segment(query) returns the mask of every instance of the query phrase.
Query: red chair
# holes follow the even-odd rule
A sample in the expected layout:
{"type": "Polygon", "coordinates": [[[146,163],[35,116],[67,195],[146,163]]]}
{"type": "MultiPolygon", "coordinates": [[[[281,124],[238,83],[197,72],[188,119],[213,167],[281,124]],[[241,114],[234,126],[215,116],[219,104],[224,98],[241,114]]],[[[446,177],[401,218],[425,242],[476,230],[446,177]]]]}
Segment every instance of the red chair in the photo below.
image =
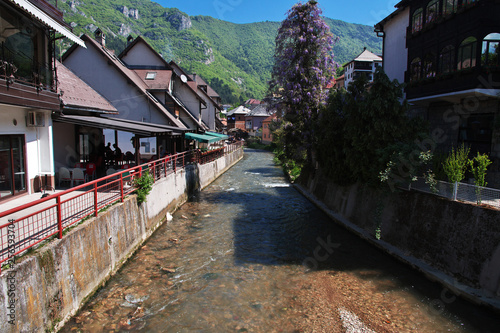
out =
{"type": "Polygon", "coordinates": [[[86,167],[86,178],[92,180],[94,180],[96,175],[96,164],[94,163],[88,163],[86,167]]]}
{"type": "Polygon", "coordinates": [[[74,164],[76,165],[73,167],[78,168],[84,168],[84,166],[85,168],[84,163],[81,163],[79,162],[74,164]]]}

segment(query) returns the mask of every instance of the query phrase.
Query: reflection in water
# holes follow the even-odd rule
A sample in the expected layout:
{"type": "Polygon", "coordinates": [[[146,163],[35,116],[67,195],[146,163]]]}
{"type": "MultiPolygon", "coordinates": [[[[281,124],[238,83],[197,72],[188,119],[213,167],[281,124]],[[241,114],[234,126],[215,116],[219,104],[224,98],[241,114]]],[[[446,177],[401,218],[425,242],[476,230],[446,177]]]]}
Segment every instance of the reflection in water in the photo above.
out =
{"type": "MultiPolygon", "coordinates": [[[[305,312],[298,311],[298,293],[307,289],[322,272],[329,272],[332,285],[326,288],[337,288],[342,297],[356,302],[360,309],[371,306],[391,315],[391,320],[381,321],[387,331],[417,331],[421,332],[454,331],[494,331],[496,318],[482,310],[457,300],[442,309],[434,309],[433,304],[441,297],[443,288],[424,279],[415,272],[375,249],[332,222],[286,182],[280,169],[272,164],[272,154],[247,150],[244,159],[174,214],[174,220],[160,228],[144,246],[62,331],[69,332],[78,328],[86,331],[115,330],[137,330],[147,332],[292,332],[306,320],[305,312]],[[310,271],[314,267],[321,271],[310,271]]],[[[337,320],[360,320],[345,308],[339,306],[337,320]]]]}

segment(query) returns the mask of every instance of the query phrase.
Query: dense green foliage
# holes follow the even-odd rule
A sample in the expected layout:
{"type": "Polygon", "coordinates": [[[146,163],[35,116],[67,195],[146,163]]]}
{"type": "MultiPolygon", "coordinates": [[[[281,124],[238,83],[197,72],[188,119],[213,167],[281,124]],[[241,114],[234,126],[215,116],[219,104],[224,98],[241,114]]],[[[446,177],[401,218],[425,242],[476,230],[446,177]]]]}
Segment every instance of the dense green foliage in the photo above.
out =
{"type": "MultiPolygon", "coordinates": [[[[78,35],[85,33],[91,35],[96,28],[101,28],[107,36],[107,46],[119,53],[125,48],[127,35],[142,35],[166,60],[174,60],[189,72],[194,72],[200,75],[220,93],[224,103],[234,104],[249,98],[262,99],[265,95],[273,64],[274,40],[279,26],[279,22],[264,22],[248,24],[235,24],[204,16],[189,17],[175,8],[166,8],[149,0],[97,0],[77,1],[57,1],[58,7],[63,11],[66,22],[72,25],[74,33],[78,35]],[[138,10],[139,19],[124,15],[122,11],[123,6],[138,10]],[[183,30],[181,23],[189,18],[193,26],[183,30]]],[[[373,31],[373,27],[347,23],[336,20],[325,19],[334,34],[340,38],[334,49],[337,62],[344,63],[362,52],[364,46],[374,52],[381,52],[381,39],[376,37],[373,31]]],[[[63,50],[69,47],[69,42],[58,46],[63,50]]],[[[55,5],[56,0],[48,0],[55,5]]]]}
{"type": "Polygon", "coordinates": [[[138,205],[141,205],[142,203],[147,201],[147,197],[151,191],[154,181],[153,177],[150,173],[149,171],[144,171],[144,172],[140,178],[135,179],[135,185],[137,189],[136,193],[137,195],[137,201],[138,205]]]}
{"type": "Polygon", "coordinates": [[[318,161],[333,179],[340,184],[348,184],[358,181],[371,184],[379,183],[381,172],[384,172],[383,180],[388,182],[391,187],[398,183],[408,180],[422,164],[421,151],[418,146],[419,138],[427,132],[425,125],[418,120],[408,118],[406,103],[401,104],[402,88],[400,84],[395,81],[391,82],[382,70],[378,68],[374,78],[374,82],[368,90],[366,78],[361,77],[348,86],[348,90],[332,91],[327,105],[321,113],[317,123],[317,144],[316,148],[318,161]]]}
{"type": "Polygon", "coordinates": [[[482,195],[483,187],[487,187],[486,176],[487,168],[493,162],[489,158],[487,154],[481,154],[478,152],[476,156],[472,159],[468,161],[469,166],[471,171],[474,176],[474,179],[476,187],[477,203],[480,204],[482,203],[482,195]]]}
{"type": "Polygon", "coordinates": [[[462,146],[456,150],[452,148],[451,152],[446,159],[443,164],[443,168],[448,178],[449,182],[453,183],[462,181],[465,177],[465,174],[467,170],[468,162],[468,156],[471,148],[467,148],[462,143],[462,146]]]}

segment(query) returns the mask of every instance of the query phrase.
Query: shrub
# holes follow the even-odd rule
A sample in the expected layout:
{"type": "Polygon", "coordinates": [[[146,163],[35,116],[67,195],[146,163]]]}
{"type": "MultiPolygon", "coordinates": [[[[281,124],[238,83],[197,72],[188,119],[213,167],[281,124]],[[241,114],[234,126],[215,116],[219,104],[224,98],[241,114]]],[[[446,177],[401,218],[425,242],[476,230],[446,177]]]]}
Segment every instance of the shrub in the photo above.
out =
{"type": "Polygon", "coordinates": [[[137,189],[137,199],[138,205],[141,205],[142,203],[147,201],[147,197],[150,192],[151,192],[153,183],[154,183],[154,180],[152,176],[149,172],[150,171],[147,171],[143,173],[141,177],[136,179],[135,181],[135,185],[137,189]]]}
{"type": "Polygon", "coordinates": [[[465,174],[467,170],[468,160],[468,156],[471,148],[466,148],[463,143],[462,146],[455,151],[452,147],[451,152],[446,159],[443,164],[443,169],[447,176],[449,181],[453,183],[459,182],[465,178],[465,174]]]}

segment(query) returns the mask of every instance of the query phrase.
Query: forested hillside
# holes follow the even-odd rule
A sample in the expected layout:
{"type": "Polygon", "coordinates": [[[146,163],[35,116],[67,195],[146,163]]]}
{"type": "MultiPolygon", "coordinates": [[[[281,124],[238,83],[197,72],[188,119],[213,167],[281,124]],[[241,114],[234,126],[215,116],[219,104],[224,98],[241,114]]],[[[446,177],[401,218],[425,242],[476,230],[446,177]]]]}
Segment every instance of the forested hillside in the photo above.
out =
{"type": "MultiPolygon", "coordinates": [[[[143,36],[165,59],[177,61],[186,71],[199,74],[221,94],[224,103],[235,103],[248,98],[264,98],[273,63],[274,41],[280,22],[263,22],[247,24],[236,24],[205,16],[190,17],[176,8],[166,8],[149,0],[59,0],[56,4],[63,11],[66,22],[70,24],[77,35],[84,33],[91,35],[99,27],[107,36],[107,46],[119,53],[125,47],[127,36],[143,36]]],[[[332,31],[339,40],[334,48],[335,60],[341,64],[351,59],[361,52],[365,46],[372,52],[381,52],[381,39],[376,37],[373,31],[373,27],[348,23],[326,18],[326,22],[330,25],[332,31]]],[[[70,44],[60,44],[63,52],[70,44]]],[[[56,0],[50,0],[54,5],[56,0]]]]}

